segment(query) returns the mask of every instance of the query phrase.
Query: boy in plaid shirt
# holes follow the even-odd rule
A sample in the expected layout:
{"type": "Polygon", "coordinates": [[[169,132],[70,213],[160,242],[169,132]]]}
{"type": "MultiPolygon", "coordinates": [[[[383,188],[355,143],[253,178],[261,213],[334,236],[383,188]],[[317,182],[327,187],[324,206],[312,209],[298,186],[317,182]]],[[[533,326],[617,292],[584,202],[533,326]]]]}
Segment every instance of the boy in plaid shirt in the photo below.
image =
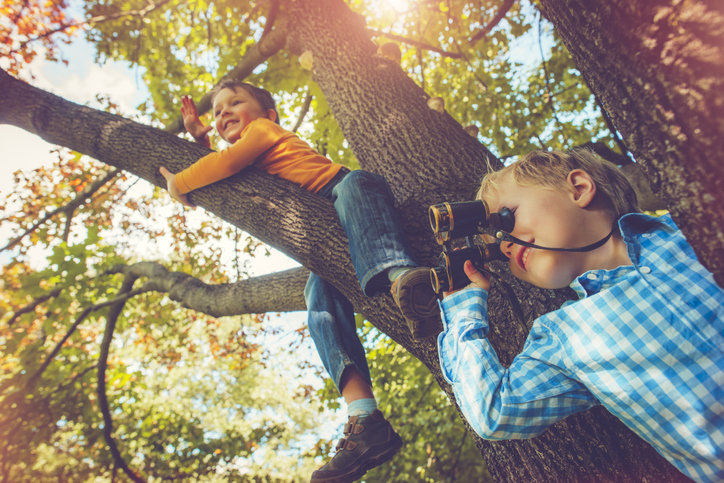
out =
{"type": "Polygon", "coordinates": [[[486,336],[489,330],[487,311],[488,279],[466,261],[465,271],[472,283],[464,289],[446,295],[442,302],[444,330],[437,338],[442,372],[452,387],[462,410],[475,431],[485,439],[515,439],[535,437],[558,420],[601,404],[686,475],[697,482],[724,482],[724,293],[698,259],[669,215],[657,218],[640,214],[633,188],[618,170],[585,150],[570,153],[534,152],[502,170],[487,175],[478,194],[495,213],[506,207],[514,212],[515,224],[511,236],[537,246],[567,248],[588,246],[614,232],[605,244],[588,252],[549,251],[503,241],[500,249],[509,257],[510,270],[516,277],[543,288],[557,289],[570,285],[580,298],[535,320],[524,348],[508,368],[502,366],[486,336]]]}

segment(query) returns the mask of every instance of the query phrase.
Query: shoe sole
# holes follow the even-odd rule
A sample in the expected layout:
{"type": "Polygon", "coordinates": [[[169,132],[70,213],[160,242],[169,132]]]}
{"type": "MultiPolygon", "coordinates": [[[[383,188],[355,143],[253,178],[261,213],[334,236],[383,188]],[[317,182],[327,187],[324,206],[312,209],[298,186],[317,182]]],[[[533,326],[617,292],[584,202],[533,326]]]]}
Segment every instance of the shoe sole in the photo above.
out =
{"type": "Polygon", "coordinates": [[[386,451],[375,457],[365,461],[357,468],[353,472],[346,475],[330,479],[314,479],[310,480],[310,483],[352,483],[361,478],[370,470],[385,463],[393,458],[397,454],[404,444],[403,440],[398,436],[395,445],[386,450],[386,451]]]}
{"type": "Polygon", "coordinates": [[[408,323],[408,327],[414,340],[423,340],[439,333],[442,328],[442,324],[436,295],[432,288],[428,277],[420,277],[417,273],[414,277],[418,283],[413,283],[403,288],[398,289],[398,293],[393,295],[404,316],[408,323]],[[414,303],[415,297],[417,291],[426,291],[430,291],[429,297],[430,303],[426,306],[414,303]]]}

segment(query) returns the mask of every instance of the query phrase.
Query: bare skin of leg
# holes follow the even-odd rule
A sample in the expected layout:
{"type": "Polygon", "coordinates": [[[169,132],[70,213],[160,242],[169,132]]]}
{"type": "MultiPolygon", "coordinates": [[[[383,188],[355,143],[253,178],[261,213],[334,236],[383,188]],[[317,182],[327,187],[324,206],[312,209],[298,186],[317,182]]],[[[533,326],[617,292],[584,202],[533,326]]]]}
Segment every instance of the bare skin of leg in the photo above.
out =
{"type": "Polygon", "coordinates": [[[343,373],[340,383],[342,396],[343,396],[347,404],[360,399],[371,398],[375,398],[369,383],[365,380],[354,366],[348,366],[343,373]]]}

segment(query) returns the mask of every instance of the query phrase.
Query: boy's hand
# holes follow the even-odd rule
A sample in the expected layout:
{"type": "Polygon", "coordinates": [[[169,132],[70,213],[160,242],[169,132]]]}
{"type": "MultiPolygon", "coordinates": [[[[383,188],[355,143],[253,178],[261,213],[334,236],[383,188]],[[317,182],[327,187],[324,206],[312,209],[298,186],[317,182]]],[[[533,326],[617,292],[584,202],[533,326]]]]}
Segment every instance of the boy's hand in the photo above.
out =
{"type": "Polygon", "coordinates": [[[160,167],[159,171],[163,175],[167,182],[167,188],[170,195],[173,199],[180,202],[184,205],[193,208],[197,206],[191,203],[187,195],[180,193],[175,181],[175,175],[169,171],[164,167],[160,167]]]}
{"type": "Polygon", "coordinates": [[[196,141],[210,148],[210,144],[208,136],[208,132],[214,128],[211,126],[205,126],[200,120],[197,109],[193,100],[188,96],[183,96],[182,99],[181,113],[183,118],[184,125],[186,129],[196,141]]]}
{"type": "MultiPolygon", "coordinates": [[[[470,260],[467,260],[464,264],[464,270],[471,282],[468,286],[464,287],[465,288],[477,287],[485,290],[489,290],[490,286],[489,275],[484,275],[475,268],[470,260]]],[[[443,292],[443,297],[445,297],[463,289],[461,289],[450,292],[443,292]]]]}

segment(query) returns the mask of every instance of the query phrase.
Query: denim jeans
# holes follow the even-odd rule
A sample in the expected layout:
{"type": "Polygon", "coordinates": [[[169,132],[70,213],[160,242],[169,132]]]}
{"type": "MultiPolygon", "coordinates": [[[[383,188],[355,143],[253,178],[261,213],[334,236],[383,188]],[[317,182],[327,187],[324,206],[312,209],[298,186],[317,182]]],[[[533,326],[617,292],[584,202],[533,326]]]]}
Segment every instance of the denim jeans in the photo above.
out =
{"type": "MultiPolygon", "coordinates": [[[[408,240],[401,227],[393,206],[394,199],[386,180],[381,176],[361,170],[348,172],[345,168],[317,193],[333,202],[341,224],[348,237],[350,254],[361,287],[366,296],[371,296],[389,286],[386,269],[398,266],[416,266],[408,240]]],[[[352,306],[345,296],[329,283],[313,273],[309,277],[305,290],[305,298],[308,310],[308,325],[310,333],[325,368],[341,393],[340,381],[345,368],[353,364],[362,376],[371,384],[371,379],[363,346],[357,334],[354,314],[352,306]]]]}

